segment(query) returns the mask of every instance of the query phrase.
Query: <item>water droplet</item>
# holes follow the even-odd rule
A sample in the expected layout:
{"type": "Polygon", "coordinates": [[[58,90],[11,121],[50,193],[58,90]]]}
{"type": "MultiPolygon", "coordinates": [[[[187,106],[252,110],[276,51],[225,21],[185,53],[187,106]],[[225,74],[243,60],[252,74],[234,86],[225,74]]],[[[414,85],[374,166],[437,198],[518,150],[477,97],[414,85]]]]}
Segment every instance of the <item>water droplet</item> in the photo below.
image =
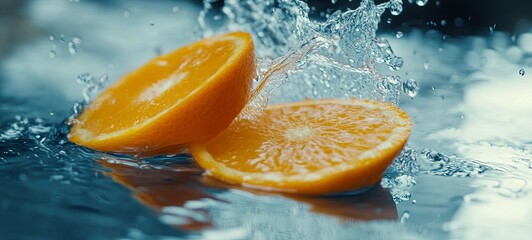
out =
{"type": "Polygon", "coordinates": [[[393,15],[398,15],[402,13],[403,9],[402,0],[391,0],[389,3],[390,13],[393,15]]]}
{"type": "Polygon", "coordinates": [[[435,2],[436,6],[440,6],[441,4],[441,0],[440,2],[439,0],[435,2]]]}
{"type": "Polygon", "coordinates": [[[107,82],[109,77],[108,78],[108,74],[106,73],[105,73],[101,75],[99,79],[99,83],[103,86],[103,84],[107,82]]]}
{"type": "Polygon", "coordinates": [[[52,50],[50,50],[49,53],[49,57],[51,58],[55,58],[56,56],[56,52],[52,50]]]}
{"type": "Polygon", "coordinates": [[[397,39],[398,38],[399,39],[403,37],[404,36],[403,32],[399,31],[397,31],[395,35],[397,39]]]}
{"type": "Polygon", "coordinates": [[[408,80],[404,81],[402,86],[403,88],[403,92],[407,94],[409,96],[413,98],[414,97],[418,94],[419,88],[418,82],[416,80],[412,79],[406,79],[408,80]]]}
{"type": "Polygon", "coordinates": [[[71,40],[73,43],[77,45],[77,44],[81,44],[82,42],[82,38],[80,36],[74,35],[76,36],[73,36],[71,40]]]}
{"type": "Polygon", "coordinates": [[[331,0],[331,1],[332,4],[336,4],[337,2],[337,0],[331,0]]]}
{"type": "Polygon", "coordinates": [[[172,12],[176,13],[177,12],[180,10],[178,6],[174,6],[172,9],[172,12]]]}
{"type": "Polygon", "coordinates": [[[403,59],[400,57],[393,57],[389,60],[388,64],[390,69],[394,71],[396,71],[400,69],[403,65],[403,59]]]}
{"type": "Polygon", "coordinates": [[[123,12],[123,16],[124,18],[128,18],[131,14],[132,13],[128,10],[124,10],[123,12]]]}
{"type": "Polygon", "coordinates": [[[410,214],[409,211],[404,211],[406,212],[403,212],[400,218],[400,223],[402,224],[406,223],[406,221],[410,218],[410,214]]]}
{"type": "Polygon", "coordinates": [[[386,22],[389,24],[393,23],[392,22],[392,19],[391,18],[387,18],[386,22]]]}
{"type": "Polygon", "coordinates": [[[525,69],[520,69],[519,71],[519,75],[524,76],[525,74],[525,69]]]}
{"type": "Polygon", "coordinates": [[[416,204],[417,202],[418,201],[414,199],[413,201],[412,199],[412,204],[416,204]]]}
{"type": "Polygon", "coordinates": [[[75,42],[70,41],[69,43],[68,41],[68,52],[72,55],[76,55],[78,52],[77,46],[73,43],[75,42]]]}
{"type": "Polygon", "coordinates": [[[446,26],[447,22],[446,20],[441,20],[440,24],[442,25],[440,26],[446,26]]]}
{"type": "Polygon", "coordinates": [[[424,69],[427,70],[430,68],[430,63],[427,59],[427,61],[425,61],[424,65],[424,69]]]}
{"type": "Polygon", "coordinates": [[[496,25],[495,23],[494,25],[489,27],[490,34],[491,33],[493,33],[495,29],[496,25]]]}
{"type": "Polygon", "coordinates": [[[154,26],[155,24],[155,22],[154,21],[150,21],[150,26],[154,26]]]}
{"type": "Polygon", "coordinates": [[[53,35],[49,35],[49,39],[50,41],[54,41],[55,40],[55,36],[53,35]]]}
{"type": "Polygon", "coordinates": [[[425,6],[427,4],[428,0],[416,0],[416,4],[419,6],[425,6]]]}

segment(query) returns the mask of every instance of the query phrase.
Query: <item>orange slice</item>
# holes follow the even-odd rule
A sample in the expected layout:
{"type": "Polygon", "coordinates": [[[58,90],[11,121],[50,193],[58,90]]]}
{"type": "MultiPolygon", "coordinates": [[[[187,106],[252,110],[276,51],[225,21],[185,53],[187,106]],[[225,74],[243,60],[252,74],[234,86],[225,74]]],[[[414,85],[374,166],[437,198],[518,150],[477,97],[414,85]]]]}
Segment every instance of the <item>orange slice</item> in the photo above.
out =
{"type": "Polygon", "coordinates": [[[234,122],[225,130],[213,139],[203,143],[194,143],[188,147],[199,165],[205,169],[207,175],[229,183],[265,190],[315,195],[354,190],[371,186],[379,182],[385,170],[404,147],[410,133],[412,124],[407,114],[392,104],[363,100],[344,101],[338,100],[323,100],[319,101],[307,101],[269,106],[257,120],[253,121],[242,119],[234,122]]]}
{"type": "Polygon", "coordinates": [[[96,150],[118,152],[138,152],[155,150],[171,146],[206,140],[215,136],[228,126],[246,104],[255,72],[254,51],[252,39],[248,33],[236,32],[198,41],[168,54],[157,57],[138,69],[130,73],[100,94],[84,111],[78,118],[67,137],[73,142],[96,150]]]}

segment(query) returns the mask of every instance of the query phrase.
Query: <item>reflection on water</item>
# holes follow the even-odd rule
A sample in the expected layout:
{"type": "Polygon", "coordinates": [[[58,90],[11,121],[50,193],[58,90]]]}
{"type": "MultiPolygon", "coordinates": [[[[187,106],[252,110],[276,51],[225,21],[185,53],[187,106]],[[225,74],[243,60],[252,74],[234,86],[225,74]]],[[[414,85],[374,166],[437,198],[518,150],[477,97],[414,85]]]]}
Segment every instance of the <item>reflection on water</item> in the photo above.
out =
{"type": "MultiPolygon", "coordinates": [[[[112,170],[110,174],[114,180],[131,189],[134,193],[135,197],[145,204],[165,213],[165,209],[180,209],[184,212],[192,211],[188,214],[180,214],[172,219],[179,227],[187,229],[196,229],[212,226],[211,221],[199,213],[192,213],[197,207],[199,201],[212,203],[221,201],[214,196],[230,191],[236,191],[235,189],[248,190],[226,185],[217,181],[201,176],[202,170],[194,166],[189,158],[184,156],[182,165],[174,163],[170,166],[166,166],[162,169],[157,167],[142,165],[126,160],[121,160],[110,157],[106,157],[98,162],[112,170]],[[190,215],[187,219],[179,219],[179,217],[190,215]]],[[[365,193],[352,196],[322,197],[318,198],[293,195],[281,195],[259,192],[249,192],[255,195],[256,204],[260,204],[264,197],[268,201],[274,201],[275,197],[297,200],[298,204],[309,205],[312,212],[325,214],[337,217],[345,221],[393,220],[397,220],[397,213],[395,204],[388,190],[378,186],[365,193]]],[[[275,211],[287,211],[290,209],[276,209],[275,211]]],[[[211,213],[217,209],[210,209],[211,213]]],[[[287,200],[279,200],[282,202],[287,200]]]]}
{"type": "MultiPolygon", "coordinates": [[[[80,73],[89,73],[93,76],[108,76],[111,81],[160,52],[167,51],[192,40],[199,8],[182,2],[161,1],[154,4],[147,1],[58,2],[29,1],[24,10],[28,18],[16,25],[38,30],[38,36],[26,35],[31,41],[12,46],[0,61],[0,229],[0,239],[31,238],[107,239],[112,238],[147,239],[153,238],[244,239],[254,238],[299,239],[496,239],[504,238],[525,239],[531,235],[532,211],[532,182],[531,102],[529,94],[532,87],[532,32],[512,36],[497,32],[483,37],[447,38],[434,31],[423,33],[414,29],[398,37],[386,35],[396,55],[405,58],[403,69],[393,73],[420,83],[417,97],[402,96],[401,105],[414,118],[415,127],[409,142],[409,148],[388,172],[382,186],[360,195],[329,198],[313,198],[257,192],[225,185],[201,176],[201,172],[188,157],[182,155],[134,160],[102,154],[75,146],[65,139],[68,130],[64,124],[74,101],[82,101],[82,87],[75,82],[80,73]]],[[[378,70],[386,74],[387,68],[378,70]]]]}

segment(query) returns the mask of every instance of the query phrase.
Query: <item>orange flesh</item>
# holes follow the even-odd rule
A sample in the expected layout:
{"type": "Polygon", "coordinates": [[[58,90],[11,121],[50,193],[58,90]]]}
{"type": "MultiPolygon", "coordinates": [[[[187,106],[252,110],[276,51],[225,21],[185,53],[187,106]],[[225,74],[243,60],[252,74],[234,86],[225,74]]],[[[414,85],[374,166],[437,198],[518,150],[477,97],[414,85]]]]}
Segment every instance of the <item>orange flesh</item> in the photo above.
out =
{"type": "Polygon", "coordinates": [[[331,103],[316,105],[306,105],[266,110],[257,123],[239,122],[208,143],[207,149],[216,159],[225,165],[240,171],[249,172],[279,172],[285,175],[292,175],[310,172],[350,161],[354,159],[363,152],[376,146],[388,138],[393,127],[391,123],[386,121],[381,112],[369,110],[360,106],[339,105],[331,103]],[[242,146],[245,146],[246,151],[242,151],[242,146]]]}
{"type": "Polygon", "coordinates": [[[98,133],[109,133],[134,126],[156,116],[186,97],[219,69],[232,55],[235,47],[232,43],[224,41],[218,41],[208,45],[204,45],[190,53],[191,49],[183,48],[169,55],[162,56],[155,59],[138,71],[130,75],[116,86],[108,90],[105,95],[96,100],[91,108],[98,108],[101,104],[107,107],[92,112],[90,117],[96,120],[89,125],[84,126],[87,131],[98,133]],[[142,81],[137,80],[142,77],[142,81]],[[135,113],[133,118],[131,113],[135,113]]]}
{"type": "Polygon", "coordinates": [[[236,121],[216,137],[205,143],[190,144],[189,148],[196,161],[206,170],[206,174],[226,182],[269,191],[292,192],[312,195],[354,190],[374,185],[380,180],[385,170],[400,152],[407,141],[411,128],[411,121],[407,114],[391,104],[362,100],[345,101],[335,100],[319,100],[269,106],[256,121],[242,120],[236,121]]]}
{"type": "Polygon", "coordinates": [[[129,74],[103,92],[87,107],[74,124],[68,137],[74,143],[96,150],[114,152],[122,152],[147,155],[154,154],[177,153],[188,143],[205,141],[215,136],[225,129],[239,113],[248,101],[255,72],[254,50],[251,35],[244,32],[236,32],[197,41],[168,54],[153,59],[143,66],[129,74]]]}

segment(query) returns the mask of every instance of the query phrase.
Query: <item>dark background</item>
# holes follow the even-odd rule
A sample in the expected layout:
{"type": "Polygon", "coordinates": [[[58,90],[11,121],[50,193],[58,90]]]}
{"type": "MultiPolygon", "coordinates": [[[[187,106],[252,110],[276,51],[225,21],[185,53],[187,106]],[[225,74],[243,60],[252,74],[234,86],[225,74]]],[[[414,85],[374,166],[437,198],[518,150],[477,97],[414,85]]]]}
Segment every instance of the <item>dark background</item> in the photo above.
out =
{"type": "MultiPolygon", "coordinates": [[[[408,0],[404,0],[404,9],[402,14],[398,16],[393,16],[387,11],[383,16],[380,28],[382,32],[402,31],[407,34],[413,28],[424,30],[434,29],[451,36],[486,35],[493,31],[504,31],[514,35],[531,31],[532,27],[532,0],[429,0],[426,6],[420,7],[414,3],[410,4],[408,0]],[[445,20],[446,24],[442,25],[442,20],[445,20]],[[387,19],[392,19],[389,24],[387,19]]],[[[13,44],[23,42],[34,37],[39,32],[30,25],[25,23],[25,19],[21,10],[27,0],[0,0],[0,56],[6,53],[13,44]]],[[[361,0],[339,0],[333,5],[330,0],[308,0],[309,5],[316,8],[310,15],[319,19],[319,12],[333,12],[337,9],[357,8],[361,0]]],[[[116,1],[104,0],[79,0],[98,2],[102,4],[112,4],[116,1]]],[[[223,0],[218,0],[213,4],[218,7],[223,6],[223,0]]],[[[203,5],[201,0],[193,0],[199,6],[203,5]]],[[[379,4],[386,0],[374,0],[379,4]]],[[[151,1],[156,4],[156,0],[151,1]]],[[[183,0],[174,0],[178,2],[183,0]]]]}
{"type": "MultiPolygon", "coordinates": [[[[490,26],[496,31],[505,31],[514,34],[518,34],[529,31],[532,26],[532,0],[429,0],[425,6],[419,6],[414,3],[410,4],[407,0],[403,0],[403,13],[397,16],[393,16],[387,11],[383,16],[380,30],[401,30],[406,31],[413,27],[423,29],[436,29],[445,34],[457,36],[462,35],[480,35],[490,33],[490,26]],[[441,20],[446,20],[446,26],[441,26],[441,20]],[[391,25],[386,22],[387,18],[392,18],[391,25]],[[436,26],[427,23],[431,21],[435,22],[436,26]]],[[[354,8],[359,5],[359,1],[338,0],[336,5],[331,6],[331,2],[326,0],[309,0],[309,5],[317,7],[316,12],[326,11],[332,7],[344,8],[349,7],[354,8]]],[[[383,0],[374,0],[377,3],[386,2],[383,0]]]]}
{"type": "MultiPolygon", "coordinates": [[[[495,31],[504,31],[513,34],[518,34],[529,31],[532,26],[532,0],[429,0],[425,6],[419,6],[414,3],[409,3],[409,0],[403,0],[403,12],[398,16],[394,16],[387,12],[383,15],[380,31],[407,31],[413,27],[424,30],[435,29],[445,34],[453,36],[474,35],[481,35],[491,33],[490,27],[495,31]],[[441,21],[446,20],[446,24],[442,26],[441,21]],[[392,19],[391,23],[387,23],[388,18],[392,19]]],[[[332,4],[330,0],[307,0],[309,6],[314,6],[315,8],[311,15],[316,18],[320,18],[319,12],[326,12],[331,13],[338,9],[344,10],[348,8],[354,9],[359,6],[360,0],[337,0],[336,4],[332,4]]],[[[215,7],[222,7],[224,0],[218,0],[213,3],[215,7]]],[[[375,0],[376,3],[382,3],[388,0],[375,0]]],[[[194,0],[199,5],[203,4],[201,0],[194,0]]]]}
{"type": "MultiPolygon", "coordinates": [[[[425,29],[436,29],[446,34],[457,35],[462,35],[481,34],[489,32],[489,26],[494,27],[495,31],[505,31],[513,33],[519,33],[527,31],[532,27],[532,0],[429,0],[426,6],[420,7],[414,3],[410,5],[409,0],[403,0],[404,4],[404,10],[402,14],[398,16],[392,16],[389,12],[384,15],[383,22],[388,18],[392,18],[391,24],[383,24],[383,30],[414,27],[425,29]],[[427,25],[429,21],[437,22],[437,26],[427,25]],[[446,26],[441,26],[441,19],[447,22],[446,26]],[[454,24],[461,22],[457,18],[462,19],[463,24],[454,24]]],[[[314,16],[318,16],[318,13],[324,11],[334,11],[335,9],[356,8],[359,4],[360,0],[337,0],[337,3],[333,5],[330,0],[308,0],[309,6],[315,6],[314,16]]],[[[27,1],[21,0],[0,0],[0,21],[3,21],[2,16],[17,14],[18,10],[27,1]]],[[[101,0],[79,0],[82,1],[89,1],[100,2],[104,4],[109,4],[113,1],[101,0]]],[[[202,0],[193,0],[196,4],[201,5],[202,0]]],[[[222,5],[224,0],[218,0],[216,5],[222,5]]],[[[378,3],[385,2],[385,0],[374,0],[378,3]]]]}

